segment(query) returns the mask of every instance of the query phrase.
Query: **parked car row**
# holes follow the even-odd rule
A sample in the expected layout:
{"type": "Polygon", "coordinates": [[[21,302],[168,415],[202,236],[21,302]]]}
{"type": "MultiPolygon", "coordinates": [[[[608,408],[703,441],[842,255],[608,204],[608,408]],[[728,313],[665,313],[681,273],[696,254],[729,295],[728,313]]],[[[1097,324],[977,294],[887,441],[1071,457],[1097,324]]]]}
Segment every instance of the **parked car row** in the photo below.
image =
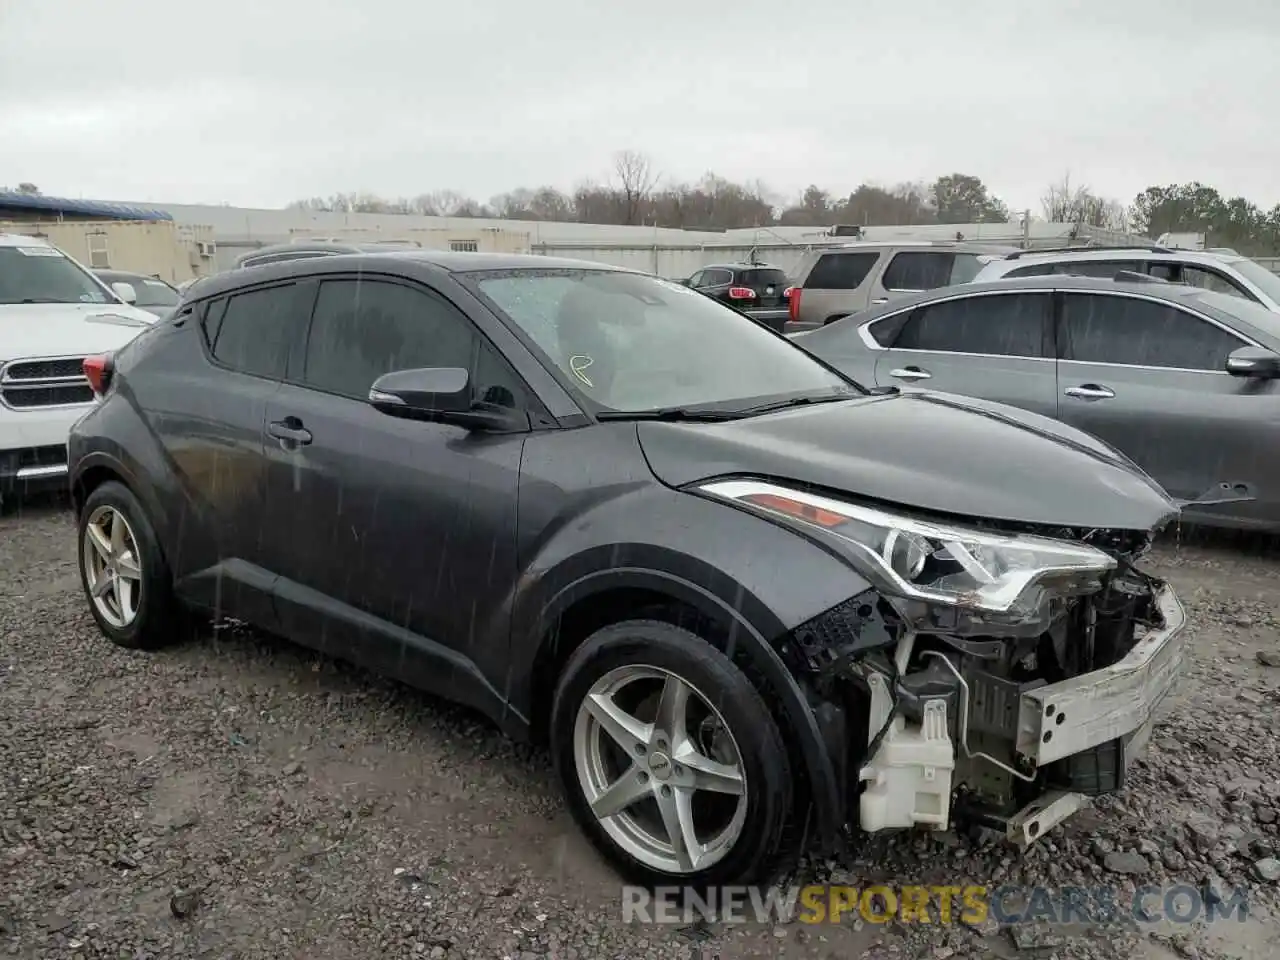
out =
{"type": "Polygon", "coordinates": [[[1020,279],[974,283],[917,294],[795,336],[793,341],[865,384],[911,386],[1008,404],[1073,425],[1121,450],[1184,504],[1185,519],[1214,525],[1280,530],[1280,490],[1269,484],[1280,472],[1280,453],[1272,439],[1280,415],[1280,315],[1244,298],[1181,284],[1113,281],[1049,273],[1020,279]]]}
{"type": "Polygon", "coordinates": [[[1254,261],[1233,252],[1180,250],[1156,245],[1025,250],[959,242],[907,243],[853,242],[838,248],[824,248],[810,252],[791,274],[789,331],[798,332],[815,328],[859,311],[883,305],[897,298],[967,282],[982,282],[1031,276],[1066,275],[1114,279],[1118,273],[1138,273],[1159,280],[1190,285],[1248,300],[1272,311],[1280,311],[1280,278],[1254,261]]]}

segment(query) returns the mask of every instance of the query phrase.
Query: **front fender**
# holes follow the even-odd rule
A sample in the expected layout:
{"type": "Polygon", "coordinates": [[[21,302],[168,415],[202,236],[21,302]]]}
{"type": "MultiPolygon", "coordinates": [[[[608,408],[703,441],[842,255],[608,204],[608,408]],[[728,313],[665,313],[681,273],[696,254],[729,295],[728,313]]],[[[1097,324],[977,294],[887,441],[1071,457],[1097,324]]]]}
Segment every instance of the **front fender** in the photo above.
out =
{"type": "Polygon", "coordinates": [[[541,676],[538,667],[548,645],[555,642],[555,624],[583,600],[613,591],[636,590],[681,602],[728,627],[732,652],[742,654],[769,687],[797,744],[810,787],[819,831],[827,845],[833,845],[846,818],[842,800],[843,792],[807,695],[778,652],[777,643],[794,628],[868,588],[869,584],[841,558],[793,531],[730,506],[654,484],[635,487],[554,529],[524,566],[526,574],[513,605],[513,639],[507,679],[510,705],[526,717],[540,712],[553,690],[532,688],[541,676]]]}

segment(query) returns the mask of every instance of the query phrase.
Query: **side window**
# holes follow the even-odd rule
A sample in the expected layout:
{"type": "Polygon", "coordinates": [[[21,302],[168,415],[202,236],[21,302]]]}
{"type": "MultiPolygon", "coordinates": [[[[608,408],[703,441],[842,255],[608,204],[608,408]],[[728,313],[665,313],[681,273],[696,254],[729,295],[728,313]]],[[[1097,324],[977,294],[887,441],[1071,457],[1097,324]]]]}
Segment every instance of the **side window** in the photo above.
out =
{"type": "Polygon", "coordinates": [[[723,285],[729,283],[732,276],[728,271],[717,269],[705,270],[700,286],[707,287],[723,285]]]}
{"type": "Polygon", "coordinates": [[[201,310],[202,322],[202,328],[207,345],[211,350],[215,344],[227,304],[226,297],[207,303],[201,310]]]}
{"type": "Polygon", "coordinates": [[[1046,341],[1052,301],[1051,294],[1024,294],[1018,293],[964,297],[923,306],[914,310],[893,343],[895,349],[1037,358],[1050,356],[1046,341]]]}
{"type": "Polygon", "coordinates": [[[1251,295],[1225,277],[1212,270],[1184,264],[1181,270],[1182,282],[1188,284],[1217,293],[1225,294],[1249,300],[1254,299],[1251,295]]]}
{"type": "Polygon", "coordinates": [[[321,283],[306,347],[303,381],[310,387],[364,401],[375,379],[390,371],[426,367],[463,367],[471,372],[475,399],[510,406],[524,405],[524,389],[474,328],[468,318],[448,302],[425,291],[392,282],[346,279],[321,283]]]}
{"type": "Polygon", "coordinates": [[[953,253],[911,251],[897,253],[886,269],[882,283],[887,291],[919,291],[939,288],[950,284],[954,257],[953,253]]]}
{"type": "Polygon", "coordinates": [[[1233,334],[1169,304],[1130,297],[1069,293],[1064,295],[1061,332],[1064,359],[1099,363],[1215,371],[1223,371],[1227,355],[1246,344],[1233,334]]]}
{"type": "Polygon", "coordinates": [[[882,347],[888,348],[892,346],[899,332],[917,311],[907,311],[876,321],[867,328],[872,339],[882,347]]]}
{"type": "Polygon", "coordinates": [[[1004,278],[1014,278],[1034,276],[1042,276],[1054,274],[1055,269],[1055,265],[1051,263],[1034,263],[1019,267],[1004,274],[1004,278]]]}
{"type": "Polygon", "coordinates": [[[688,281],[688,285],[693,288],[701,286],[704,271],[698,271],[691,276],[688,281]]]}
{"type": "Polygon", "coordinates": [[[828,253],[821,256],[814,265],[803,282],[803,287],[811,289],[832,290],[851,290],[859,288],[880,258],[880,254],[875,252],[859,252],[857,253],[828,253]]]}
{"type": "Polygon", "coordinates": [[[1055,265],[1055,273],[1062,275],[1080,276],[1107,279],[1113,279],[1118,272],[1141,270],[1141,265],[1139,261],[1087,261],[1061,262],[1055,265]]]}
{"type": "Polygon", "coordinates": [[[244,373],[274,379],[283,378],[290,342],[300,327],[297,323],[297,286],[291,283],[235,294],[227,299],[219,317],[216,304],[212,305],[206,321],[215,320],[217,327],[210,342],[213,355],[222,364],[244,373]]]}

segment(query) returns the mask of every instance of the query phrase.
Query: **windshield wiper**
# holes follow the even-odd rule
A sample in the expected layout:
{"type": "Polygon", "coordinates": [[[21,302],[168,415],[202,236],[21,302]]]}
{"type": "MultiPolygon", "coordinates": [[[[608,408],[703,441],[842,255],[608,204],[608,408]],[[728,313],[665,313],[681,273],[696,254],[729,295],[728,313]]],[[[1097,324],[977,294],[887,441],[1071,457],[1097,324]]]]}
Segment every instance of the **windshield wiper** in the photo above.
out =
{"type": "Polygon", "coordinates": [[[597,421],[654,421],[715,422],[738,419],[742,414],[738,412],[709,411],[678,407],[671,407],[651,410],[633,411],[603,411],[595,414],[597,421]]]}
{"type": "Polygon", "coordinates": [[[33,298],[24,298],[19,300],[3,301],[7,304],[63,304],[79,301],[67,301],[54,298],[42,298],[37,297],[33,298]]]}
{"type": "Polygon", "coordinates": [[[761,404],[736,411],[738,416],[751,416],[799,406],[849,400],[854,399],[854,395],[840,394],[836,395],[813,397],[803,396],[761,404]]]}

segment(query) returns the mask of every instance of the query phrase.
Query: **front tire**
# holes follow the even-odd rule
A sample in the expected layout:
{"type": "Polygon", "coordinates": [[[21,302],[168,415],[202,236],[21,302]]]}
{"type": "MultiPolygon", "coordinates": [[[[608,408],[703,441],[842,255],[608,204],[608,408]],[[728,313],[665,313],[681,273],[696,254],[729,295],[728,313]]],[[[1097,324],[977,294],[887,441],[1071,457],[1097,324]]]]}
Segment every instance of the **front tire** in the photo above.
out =
{"type": "Polygon", "coordinates": [[[90,611],[102,633],[116,645],[131,649],[154,649],[178,639],[184,618],[174,596],[171,574],[151,524],[135,495],[120,482],[109,481],[95,488],[87,498],[78,518],[79,569],[90,611]]]}
{"type": "Polygon", "coordinates": [[[634,620],[597,630],[569,659],[558,684],[551,717],[551,753],[572,814],[595,845],[628,877],[648,885],[671,884],[694,886],[764,882],[771,879],[782,854],[792,808],[792,776],[781,734],[757,688],[729,658],[695,634],[662,621],[634,620]]]}

